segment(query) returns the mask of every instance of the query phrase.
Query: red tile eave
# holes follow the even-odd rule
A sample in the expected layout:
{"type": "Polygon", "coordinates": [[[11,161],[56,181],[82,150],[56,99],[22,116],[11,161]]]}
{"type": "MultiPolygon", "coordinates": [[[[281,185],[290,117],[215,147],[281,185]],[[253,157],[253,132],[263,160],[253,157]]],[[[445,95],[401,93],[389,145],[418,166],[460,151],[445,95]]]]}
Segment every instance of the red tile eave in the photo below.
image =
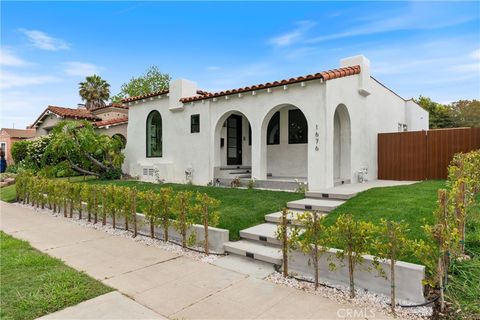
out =
{"type": "Polygon", "coordinates": [[[189,102],[224,96],[232,94],[242,93],[250,91],[271,88],[291,84],[307,81],[318,79],[322,79],[325,81],[348,76],[359,74],[361,70],[359,64],[354,66],[346,67],[338,69],[329,70],[318,73],[287,79],[255,85],[240,88],[201,95],[190,97],[180,99],[181,102],[189,102]]]}
{"type": "MultiPolygon", "coordinates": [[[[163,90],[151,93],[146,95],[131,97],[123,99],[122,100],[123,103],[126,103],[144,99],[162,95],[170,93],[168,89],[165,90],[163,90]]],[[[211,93],[201,90],[197,90],[197,94],[201,96],[204,96],[209,94],[211,93]]]]}
{"type": "Polygon", "coordinates": [[[128,117],[120,117],[122,118],[117,118],[108,120],[95,122],[93,123],[96,127],[101,128],[106,126],[117,125],[125,123],[128,123],[128,117]]]}

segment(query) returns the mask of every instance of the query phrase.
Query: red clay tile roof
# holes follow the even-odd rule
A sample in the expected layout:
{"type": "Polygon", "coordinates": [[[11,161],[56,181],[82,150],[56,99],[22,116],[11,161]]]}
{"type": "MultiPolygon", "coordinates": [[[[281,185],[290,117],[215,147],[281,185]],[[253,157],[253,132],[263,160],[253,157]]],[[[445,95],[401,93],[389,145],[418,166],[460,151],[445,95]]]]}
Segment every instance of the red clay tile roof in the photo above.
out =
{"type": "Polygon", "coordinates": [[[208,93],[201,95],[190,97],[180,99],[181,102],[188,102],[223,96],[251,91],[269,88],[291,84],[301,82],[313,80],[318,79],[322,79],[326,81],[347,76],[359,74],[361,70],[359,65],[354,65],[356,66],[351,66],[337,69],[329,70],[313,74],[287,79],[255,85],[240,88],[213,93],[208,93]]]}
{"type": "Polygon", "coordinates": [[[100,128],[101,127],[103,127],[113,125],[117,125],[125,123],[128,123],[128,117],[119,117],[121,118],[116,118],[107,120],[94,122],[93,125],[100,128]]]}
{"type": "Polygon", "coordinates": [[[12,138],[32,138],[36,136],[36,130],[28,129],[20,129],[6,128],[2,128],[0,131],[4,131],[5,132],[12,138]]]}
{"type": "Polygon", "coordinates": [[[76,118],[92,120],[98,120],[101,119],[92,114],[88,110],[84,109],[77,109],[69,108],[54,106],[48,106],[47,109],[48,110],[60,116],[70,118],[76,118]]]}
{"type": "MultiPolygon", "coordinates": [[[[165,90],[163,90],[140,96],[131,97],[123,99],[122,102],[130,102],[138,100],[140,100],[156,96],[158,96],[169,93],[169,90],[167,89],[165,90]]],[[[201,90],[197,90],[197,94],[201,96],[204,96],[209,94],[211,93],[201,90]]]]}
{"type": "Polygon", "coordinates": [[[103,106],[92,109],[89,111],[95,111],[100,110],[102,109],[111,107],[116,108],[128,109],[128,106],[121,103],[113,103],[103,106]]]}

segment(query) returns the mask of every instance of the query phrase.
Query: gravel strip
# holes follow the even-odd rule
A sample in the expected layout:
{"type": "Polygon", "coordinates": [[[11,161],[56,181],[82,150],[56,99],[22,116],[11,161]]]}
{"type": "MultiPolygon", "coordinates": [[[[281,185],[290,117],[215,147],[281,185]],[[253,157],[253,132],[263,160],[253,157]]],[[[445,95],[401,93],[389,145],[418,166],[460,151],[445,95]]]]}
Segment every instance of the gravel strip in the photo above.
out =
{"type": "MultiPolygon", "coordinates": [[[[167,242],[138,234],[137,237],[133,238],[133,232],[120,229],[114,229],[110,224],[102,225],[100,221],[95,224],[85,219],[79,220],[77,214],[72,218],[65,218],[63,213],[55,213],[51,210],[32,207],[31,205],[27,205],[16,203],[16,205],[26,208],[31,209],[37,213],[42,214],[47,214],[64,220],[84,227],[102,231],[113,235],[120,236],[145,245],[157,247],[163,250],[171,252],[179,255],[186,256],[195,260],[207,263],[212,263],[219,257],[216,255],[206,255],[202,253],[182,248],[181,246],[173,243],[167,242]]],[[[192,249],[203,251],[202,247],[193,246],[192,249]]]]}
{"type": "MultiPolygon", "coordinates": [[[[275,272],[264,279],[270,282],[303,291],[312,294],[318,295],[338,302],[364,308],[368,308],[387,315],[391,315],[390,307],[388,304],[391,298],[380,294],[376,294],[363,290],[355,289],[355,299],[349,299],[349,288],[324,282],[320,284],[317,290],[314,289],[314,284],[308,282],[300,281],[292,277],[284,278],[280,272],[275,272]],[[327,286],[322,286],[322,284],[327,286]]],[[[403,308],[397,306],[396,311],[397,315],[400,319],[415,320],[425,319],[429,318],[432,313],[432,307],[403,308]]],[[[397,303],[408,305],[413,303],[406,301],[397,301],[397,303]]],[[[310,281],[314,279],[304,278],[310,281]]]]}

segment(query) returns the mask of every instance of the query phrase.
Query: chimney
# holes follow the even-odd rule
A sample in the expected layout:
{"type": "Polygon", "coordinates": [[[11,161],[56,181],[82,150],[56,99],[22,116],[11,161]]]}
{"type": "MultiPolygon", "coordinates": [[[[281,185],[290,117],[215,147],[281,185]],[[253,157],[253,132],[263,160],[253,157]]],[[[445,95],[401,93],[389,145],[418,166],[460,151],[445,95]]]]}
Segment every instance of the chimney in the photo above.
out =
{"type": "Polygon", "coordinates": [[[360,95],[366,97],[371,94],[370,83],[371,82],[370,75],[371,75],[370,70],[370,62],[365,56],[361,55],[349,57],[340,60],[340,67],[345,67],[349,66],[360,65],[360,70],[358,86],[358,91],[360,95]]]}
{"type": "Polygon", "coordinates": [[[178,110],[183,110],[183,104],[179,100],[182,98],[189,97],[197,95],[197,86],[195,82],[189,80],[183,79],[179,79],[170,81],[169,88],[169,106],[171,111],[178,110]]]}

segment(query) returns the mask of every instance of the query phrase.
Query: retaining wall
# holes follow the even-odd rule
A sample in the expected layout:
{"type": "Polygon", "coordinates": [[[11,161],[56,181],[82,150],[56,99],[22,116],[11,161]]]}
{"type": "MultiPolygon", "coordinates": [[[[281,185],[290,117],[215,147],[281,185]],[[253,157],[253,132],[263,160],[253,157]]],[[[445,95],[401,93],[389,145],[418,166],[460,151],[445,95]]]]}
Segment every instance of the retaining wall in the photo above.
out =
{"type": "MultiPolygon", "coordinates": [[[[401,300],[407,300],[413,303],[421,303],[425,302],[422,280],[425,278],[425,266],[399,261],[395,265],[396,297],[401,300]]],[[[357,266],[354,275],[355,287],[365,289],[372,292],[390,295],[390,262],[381,260],[380,264],[384,271],[386,278],[380,276],[378,272],[372,265],[374,257],[370,255],[364,255],[364,260],[363,265],[357,266]]],[[[349,286],[349,280],[348,265],[343,265],[338,260],[335,255],[338,249],[330,249],[321,256],[319,260],[319,277],[320,281],[325,281],[329,283],[338,285],[349,286]],[[331,271],[328,266],[333,261],[337,266],[335,270],[331,271]]],[[[313,267],[313,263],[308,263],[309,257],[299,251],[294,251],[289,253],[289,271],[295,273],[313,278],[314,274],[313,267]]]]}

